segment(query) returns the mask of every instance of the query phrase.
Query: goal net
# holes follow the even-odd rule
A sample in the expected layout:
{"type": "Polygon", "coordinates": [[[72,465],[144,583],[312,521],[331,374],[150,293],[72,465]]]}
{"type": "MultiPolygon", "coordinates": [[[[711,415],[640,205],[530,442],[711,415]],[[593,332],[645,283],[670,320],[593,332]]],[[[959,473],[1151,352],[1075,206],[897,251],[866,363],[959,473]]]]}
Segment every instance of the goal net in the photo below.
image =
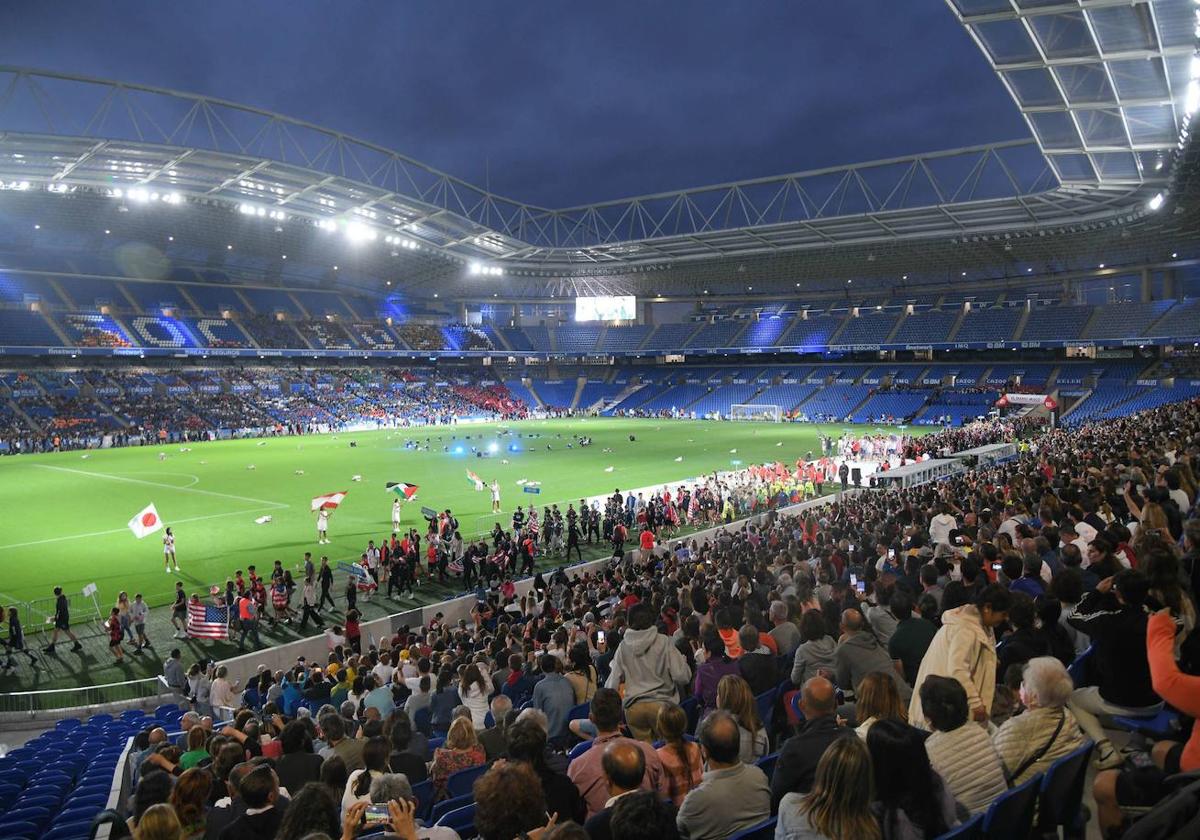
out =
{"type": "Polygon", "coordinates": [[[728,418],[735,421],[757,421],[780,422],[782,418],[782,411],[780,405],[762,404],[735,404],[730,406],[728,418]]]}

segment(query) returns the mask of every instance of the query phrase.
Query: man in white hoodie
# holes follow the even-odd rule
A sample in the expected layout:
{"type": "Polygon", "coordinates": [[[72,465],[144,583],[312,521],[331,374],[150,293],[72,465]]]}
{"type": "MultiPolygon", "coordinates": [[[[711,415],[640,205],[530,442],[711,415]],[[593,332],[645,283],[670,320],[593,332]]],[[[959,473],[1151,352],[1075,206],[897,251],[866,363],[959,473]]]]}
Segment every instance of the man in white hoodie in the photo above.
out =
{"type": "Polygon", "coordinates": [[[627,725],[635,738],[648,742],[653,740],[653,729],[660,709],[665,703],[677,702],[678,686],[688,683],[691,675],[687,661],[666,635],[658,634],[653,607],[645,603],[637,603],[629,609],[629,628],[622,638],[611,663],[607,687],[617,689],[621,683],[625,682],[624,703],[627,725]]]}

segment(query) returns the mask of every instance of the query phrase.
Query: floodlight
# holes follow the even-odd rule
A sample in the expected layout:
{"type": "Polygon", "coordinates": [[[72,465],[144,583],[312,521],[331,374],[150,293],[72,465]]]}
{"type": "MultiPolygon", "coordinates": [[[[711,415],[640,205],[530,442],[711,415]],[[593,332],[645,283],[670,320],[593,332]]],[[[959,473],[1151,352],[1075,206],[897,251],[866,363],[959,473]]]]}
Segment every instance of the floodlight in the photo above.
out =
{"type": "Polygon", "coordinates": [[[477,262],[473,262],[468,266],[469,274],[474,275],[478,275],[482,273],[483,267],[477,262]]]}
{"type": "Polygon", "coordinates": [[[1165,201],[1164,193],[1160,192],[1150,199],[1147,205],[1151,211],[1156,211],[1160,209],[1165,201]]]}
{"type": "Polygon", "coordinates": [[[349,221],[345,227],[345,234],[350,241],[356,243],[368,241],[373,241],[376,237],[376,232],[369,227],[357,221],[349,221]]]}
{"type": "Polygon", "coordinates": [[[1200,80],[1193,78],[1189,83],[1186,89],[1184,104],[1185,112],[1189,115],[1194,114],[1200,105],[1200,80]]]}

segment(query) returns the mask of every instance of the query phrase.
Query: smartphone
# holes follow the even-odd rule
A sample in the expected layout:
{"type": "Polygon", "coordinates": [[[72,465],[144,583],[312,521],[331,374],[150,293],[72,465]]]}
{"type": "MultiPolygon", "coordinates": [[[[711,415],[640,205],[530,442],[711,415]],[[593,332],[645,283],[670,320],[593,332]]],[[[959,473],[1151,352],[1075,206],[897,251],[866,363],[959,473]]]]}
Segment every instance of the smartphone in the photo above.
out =
{"type": "Polygon", "coordinates": [[[597,644],[601,644],[605,643],[606,635],[604,630],[598,630],[596,634],[597,640],[597,644]]]}
{"type": "Polygon", "coordinates": [[[856,549],[855,545],[851,544],[848,547],[849,552],[853,553],[856,549]]]}
{"type": "Polygon", "coordinates": [[[1002,570],[1002,563],[993,563],[992,566],[993,571],[997,571],[998,572],[1002,570]]]}
{"type": "Polygon", "coordinates": [[[895,557],[895,549],[893,548],[889,548],[888,551],[888,558],[890,559],[894,559],[895,557]]]}
{"type": "Polygon", "coordinates": [[[858,593],[863,594],[865,593],[865,581],[858,581],[856,585],[856,589],[858,593]]]}
{"type": "Polygon", "coordinates": [[[363,816],[363,822],[367,825],[373,825],[386,822],[390,820],[390,816],[388,812],[388,808],[386,804],[370,804],[366,809],[363,816]]]}
{"type": "Polygon", "coordinates": [[[852,573],[850,575],[850,582],[851,586],[857,587],[858,582],[858,578],[856,574],[852,573]]]}

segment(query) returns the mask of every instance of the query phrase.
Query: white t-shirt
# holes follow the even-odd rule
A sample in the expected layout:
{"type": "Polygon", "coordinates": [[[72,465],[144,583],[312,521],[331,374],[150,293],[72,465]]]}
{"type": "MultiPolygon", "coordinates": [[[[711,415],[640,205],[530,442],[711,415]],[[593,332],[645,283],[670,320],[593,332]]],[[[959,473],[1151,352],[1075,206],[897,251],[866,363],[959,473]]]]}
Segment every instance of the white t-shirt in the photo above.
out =
{"type": "Polygon", "coordinates": [[[935,515],[931,520],[929,530],[931,539],[934,543],[949,544],[949,534],[951,530],[957,527],[957,521],[954,516],[948,513],[935,515]]]}
{"type": "Polygon", "coordinates": [[[491,496],[493,501],[499,501],[500,497],[500,492],[499,487],[497,483],[493,483],[491,487],[491,496]]]}
{"type": "Polygon", "coordinates": [[[378,677],[382,684],[386,685],[390,683],[394,670],[393,666],[379,663],[372,670],[372,674],[378,677]]]}
{"type": "Polygon", "coordinates": [[[317,522],[318,530],[327,530],[328,514],[326,511],[322,510],[318,513],[317,522]]]}
{"type": "Polygon", "coordinates": [[[174,536],[169,534],[165,534],[162,541],[163,541],[164,555],[174,551],[174,536]]]}

